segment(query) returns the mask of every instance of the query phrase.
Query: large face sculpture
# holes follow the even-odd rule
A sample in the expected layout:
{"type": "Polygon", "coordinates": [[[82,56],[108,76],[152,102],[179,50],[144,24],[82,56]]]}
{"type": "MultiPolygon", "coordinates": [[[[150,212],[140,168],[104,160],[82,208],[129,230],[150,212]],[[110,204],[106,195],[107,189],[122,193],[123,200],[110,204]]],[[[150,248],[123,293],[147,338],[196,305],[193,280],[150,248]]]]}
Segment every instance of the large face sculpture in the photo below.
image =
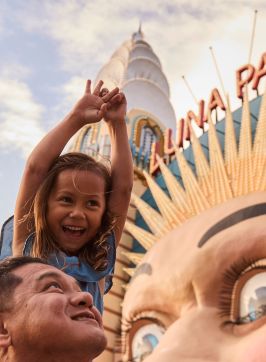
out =
{"type": "Polygon", "coordinates": [[[233,199],[210,209],[192,218],[179,227],[173,230],[149,250],[138,267],[131,281],[123,303],[123,330],[126,349],[124,356],[124,361],[164,362],[168,361],[189,362],[259,362],[266,361],[266,192],[257,192],[233,199]]]}
{"type": "Polygon", "coordinates": [[[259,115],[256,119],[256,123],[252,122],[247,94],[245,93],[240,122],[236,122],[228,104],[223,128],[215,128],[210,114],[208,120],[208,145],[199,141],[189,123],[195,170],[190,167],[191,160],[190,154],[175,148],[175,156],[182,184],[180,184],[176,172],[172,174],[161,159],[157,158],[170,198],[166,195],[155,181],[148,174],[144,172],[149,188],[158,208],[158,213],[143,199],[133,196],[133,202],[144,219],[150,231],[144,231],[139,227],[131,223],[126,224],[126,228],[141,244],[148,251],[143,258],[134,253],[128,256],[137,266],[126,292],[123,304],[122,327],[123,361],[168,362],[260,362],[266,361],[266,154],[266,92],[261,100],[259,115]],[[234,132],[238,128],[238,138],[234,132]],[[208,158],[204,153],[208,149],[208,158]]]}

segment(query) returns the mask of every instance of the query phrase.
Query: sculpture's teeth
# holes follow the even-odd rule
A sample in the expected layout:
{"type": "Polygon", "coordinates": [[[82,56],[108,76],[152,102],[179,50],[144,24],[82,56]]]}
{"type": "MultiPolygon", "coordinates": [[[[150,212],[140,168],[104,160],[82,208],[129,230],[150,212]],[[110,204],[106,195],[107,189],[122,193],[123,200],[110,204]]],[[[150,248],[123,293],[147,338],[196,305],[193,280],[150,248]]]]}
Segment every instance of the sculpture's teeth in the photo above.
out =
{"type": "Polygon", "coordinates": [[[171,200],[164,192],[160,187],[152,178],[148,173],[144,171],[144,175],[146,179],[151,192],[162,215],[167,222],[167,225],[172,229],[174,226],[182,224],[185,220],[185,218],[183,214],[182,214],[171,200]]]}
{"type": "MultiPolygon", "coordinates": [[[[134,275],[136,268],[123,268],[124,271],[131,277],[134,275]]],[[[126,286],[125,284],[124,286],[126,286]]]]}
{"type": "Polygon", "coordinates": [[[139,243],[143,246],[145,250],[149,250],[154,244],[156,241],[156,237],[151,233],[137,226],[131,222],[127,221],[126,221],[125,225],[125,229],[137,239],[139,243]]]}
{"type": "Polygon", "coordinates": [[[209,164],[204,153],[198,137],[196,136],[192,126],[188,120],[186,120],[187,125],[190,131],[191,139],[191,143],[193,151],[195,165],[199,184],[206,198],[212,203],[212,196],[213,192],[210,177],[210,169],[209,164]]]}
{"type": "Polygon", "coordinates": [[[124,255],[131,261],[136,265],[138,265],[141,261],[144,255],[145,254],[140,253],[126,252],[122,252],[123,256],[124,255]]]}
{"type": "Polygon", "coordinates": [[[193,215],[191,213],[191,208],[184,189],[183,188],[179,183],[176,178],[160,157],[157,154],[157,160],[159,164],[163,177],[172,200],[182,213],[188,217],[193,215]]]}
{"type": "Polygon", "coordinates": [[[225,143],[224,148],[225,160],[226,170],[230,180],[231,180],[232,188],[234,193],[236,192],[237,184],[236,182],[237,178],[238,155],[237,149],[237,145],[234,126],[233,119],[230,106],[230,101],[228,95],[227,96],[227,105],[225,121],[225,143]]]}
{"type": "Polygon", "coordinates": [[[214,205],[224,202],[232,197],[233,195],[229,180],[226,171],[222,153],[221,148],[216,132],[215,128],[212,121],[210,111],[208,117],[209,133],[208,131],[209,147],[209,153],[211,170],[211,174],[212,188],[214,192],[213,195],[214,205]]]}
{"type": "Polygon", "coordinates": [[[240,135],[239,142],[239,160],[238,171],[236,196],[244,195],[250,192],[254,191],[254,178],[252,161],[252,139],[251,126],[249,106],[248,97],[247,86],[244,94],[244,98],[242,110],[242,115],[240,135]]]}
{"type": "Polygon", "coordinates": [[[254,170],[255,190],[257,191],[262,189],[265,184],[266,180],[266,90],[261,101],[260,111],[259,115],[259,119],[257,125],[255,138],[253,150],[254,164],[254,170]]]}
{"type": "Polygon", "coordinates": [[[187,162],[182,152],[174,145],[176,157],[182,178],[188,198],[192,208],[192,214],[197,214],[210,207],[211,205],[204,195],[203,191],[202,191],[194,174],[187,162]]]}
{"type": "Polygon", "coordinates": [[[162,216],[148,204],[132,192],[131,198],[133,202],[144,219],[150,229],[154,235],[158,238],[163,237],[170,229],[166,226],[166,222],[162,216]]]}
{"type": "MultiPolygon", "coordinates": [[[[201,145],[190,124],[186,124],[190,130],[192,147],[194,155],[194,160],[197,173],[197,178],[182,153],[174,143],[176,159],[182,179],[183,185],[179,184],[176,178],[158,155],[157,160],[171,198],[170,198],[147,172],[143,172],[154,199],[161,213],[155,210],[147,203],[133,193],[132,199],[151,231],[150,233],[127,221],[126,229],[138,240],[145,250],[149,250],[153,244],[176,226],[184,222],[193,215],[198,214],[210,207],[226,201],[231,198],[246,194],[250,192],[266,190],[266,92],[262,98],[259,119],[257,126],[253,150],[252,145],[251,122],[247,92],[245,92],[242,113],[242,118],[239,142],[239,153],[238,151],[233,119],[228,97],[225,123],[224,152],[224,157],[214,124],[209,113],[208,118],[209,129],[208,134],[210,163],[206,159],[201,145]]],[[[142,254],[132,253],[123,253],[137,266],[142,260],[142,254]]],[[[134,268],[125,271],[131,276],[134,272],[134,268]]]]}

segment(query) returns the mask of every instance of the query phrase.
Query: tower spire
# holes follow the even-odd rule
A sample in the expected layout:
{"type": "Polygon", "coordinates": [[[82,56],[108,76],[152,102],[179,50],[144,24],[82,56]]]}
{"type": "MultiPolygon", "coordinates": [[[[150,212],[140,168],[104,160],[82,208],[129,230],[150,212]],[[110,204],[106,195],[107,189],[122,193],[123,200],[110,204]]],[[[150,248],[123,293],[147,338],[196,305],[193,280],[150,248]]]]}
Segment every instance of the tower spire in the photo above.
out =
{"type": "Polygon", "coordinates": [[[138,32],[142,34],[142,23],[140,19],[139,23],[139,27],[138,32]]]}
{"type": "Polygon", "coordinates": [[[142,31],[142,24],[141,19],[139,22],[139,26],[138,31],[133,33],[132,38],[133,41],[136,42],[142,40],[144,40],[144,35],[142,31]]]}

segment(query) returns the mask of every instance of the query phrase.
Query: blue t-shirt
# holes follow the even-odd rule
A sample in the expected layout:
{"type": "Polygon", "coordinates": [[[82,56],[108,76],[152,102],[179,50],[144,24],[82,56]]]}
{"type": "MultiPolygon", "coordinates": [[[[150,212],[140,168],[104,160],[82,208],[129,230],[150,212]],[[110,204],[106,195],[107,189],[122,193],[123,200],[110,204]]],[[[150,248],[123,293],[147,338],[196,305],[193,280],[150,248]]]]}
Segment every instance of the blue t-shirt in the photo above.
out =
{"type": "MultiPolygon", "coordinates": [[[[112,286],[112,278],[116,256],[115,238],[113,232],[107,239],[109,245],[107,257],[107,267],[102,271],[97,271],[88,264],[79,260],[78,256],[68,256],[63,252],[61,251],[51,254],[47,260],[49,264],[54,266],[75,278],[79,283],[82,290],[91,293],[93,297],[94,304],[102,315],[103,309],[103,298],[100,292],[98,281],[105,277],[104,295],[108,292],[112,286]]],[[[1,243],[0,247],[1,253],[0,259],[12,255],[13,224],[13,218],[9,218],[3,225],[1,233],[1,243]]],[[[30,255],[31,250],[34,240],[34,233],[27,238],[22,255],[30,255]]]]}

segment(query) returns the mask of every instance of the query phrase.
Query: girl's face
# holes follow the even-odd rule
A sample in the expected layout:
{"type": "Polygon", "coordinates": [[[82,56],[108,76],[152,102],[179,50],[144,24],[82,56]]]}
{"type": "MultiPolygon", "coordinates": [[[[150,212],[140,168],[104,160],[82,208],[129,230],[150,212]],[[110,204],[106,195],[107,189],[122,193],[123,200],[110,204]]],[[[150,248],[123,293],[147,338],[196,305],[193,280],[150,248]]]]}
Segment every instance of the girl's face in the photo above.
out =
{"type": "Polygon", "coordinates": [[[106,207],[105,194],[105,183],[104,178],[90,171],[64,170],[58,175],[51,193],[48,199],[48,203],[47,220],[48,226],[53,234],[59,247],[66,251],[71,255],[76,255],[80,249],[96,235],[101,225],[101,221],[106,207]]]}

